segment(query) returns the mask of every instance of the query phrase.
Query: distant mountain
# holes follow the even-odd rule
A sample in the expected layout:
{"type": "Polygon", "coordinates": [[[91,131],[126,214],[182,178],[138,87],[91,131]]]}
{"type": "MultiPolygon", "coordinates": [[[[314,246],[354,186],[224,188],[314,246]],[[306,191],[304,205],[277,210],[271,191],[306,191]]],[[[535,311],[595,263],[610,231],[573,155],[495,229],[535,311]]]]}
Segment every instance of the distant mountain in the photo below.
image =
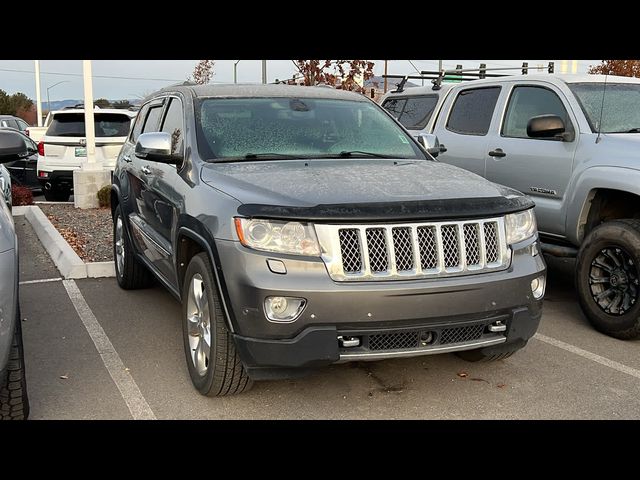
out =
{"type": "MultiPolygon", "coordinates": [[[[78,104],[84,103],[84,99],[64,99],[66,100],[51,101],[50,110],[60,110],[66,107],[72,107],[78,104]]],[[[142,102],[140,99],[128,99],[129,103],[133,105],[138,105],[142,102]]],[[[43,98],[42,105],[43,110],[49,110],[49,107],[45,98],[44,100],[43,98]]],[[[122,99],[116,99],[114,100],[108,99],[112,103],[122,99]]]]}

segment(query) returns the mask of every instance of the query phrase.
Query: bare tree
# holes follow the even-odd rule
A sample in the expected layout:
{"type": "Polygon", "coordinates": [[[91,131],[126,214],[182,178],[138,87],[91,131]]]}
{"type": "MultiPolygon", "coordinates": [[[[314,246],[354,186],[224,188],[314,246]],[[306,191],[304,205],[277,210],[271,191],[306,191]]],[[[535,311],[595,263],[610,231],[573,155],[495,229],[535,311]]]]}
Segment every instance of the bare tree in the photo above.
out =
{"type": "Polygon", "coordinates": [[[623,76],[634,77],[640,77],[640,60],[602,60],[600,65],[590,66],[588,73],[593,74],[603,74],[623,76]]]}
{"type": "Polygon", "coordinates": [[[362,77],[363,83],[373,76],[373,71],[374,63],[366,60],[293,60],[294,65],[303,77],[304,84],[308,86],[317,85],[322,83],[334,86],[338,86],[343,89],[364,92],[364,87],[357,83],[357,78],[362,77]]]}
{"type": "Polygon", "coordinates": [[[214,73],[213,69],[215,62],[212,60],[200,60],[196,65],[192,74],[187,79],[197,84],[203,85],[209,83],[214,73]]]}

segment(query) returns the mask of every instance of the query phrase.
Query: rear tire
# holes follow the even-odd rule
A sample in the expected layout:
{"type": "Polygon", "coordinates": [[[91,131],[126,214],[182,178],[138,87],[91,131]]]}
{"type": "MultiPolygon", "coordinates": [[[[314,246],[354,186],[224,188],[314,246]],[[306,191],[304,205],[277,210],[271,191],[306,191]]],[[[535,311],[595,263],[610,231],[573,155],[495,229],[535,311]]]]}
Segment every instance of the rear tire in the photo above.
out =
{"type": "Polygon", "coordinates": [[[610,336],[620,339],[632,339],[640,337],[640,219],[624,219],[604,223],[596,227],[587,235],[578,253],[576,267],[576,284],[580,305],[586,317],[595,329],[610,336]]]}
{"type": "Polygon", "coordinates": [[[113,218],[114,229],[113,234],[114,259],[117,283],[120,287],[127,290],[138,289],[149,287],[152,282],[152,276],[148,269],[135,258],[132,245],[127,234],[120,205],[118,205],[115,210],[113,218]]]}
{"type": "Polygon", "coordinates": [[[26,382],[20,313],[18,306],[16,317],[16,325],[6,370],[0,374],[0,385],[0,420],[27,420],[29,413],[29,405],[26,382]]]}
{"type": "Polygon", "coordinates": [[[70,194],[70,189],[61,189],[57,187],[53,187],[49,190],[43,189],[44,196],[47,201],[56,201],[65,202],[69,200],[70,194]]]}
{"type": "Polygon", "coordinates": [[[234,342],[228,329],[208,257],[205,253],[199,253],[192,258],[186,270],[182,292],[183,314],[183,336],[186,361],[191,379],[195,387],[203,396],[222,396],[238,394],[250,389],[253,385],[236,351],[234,342]]]}

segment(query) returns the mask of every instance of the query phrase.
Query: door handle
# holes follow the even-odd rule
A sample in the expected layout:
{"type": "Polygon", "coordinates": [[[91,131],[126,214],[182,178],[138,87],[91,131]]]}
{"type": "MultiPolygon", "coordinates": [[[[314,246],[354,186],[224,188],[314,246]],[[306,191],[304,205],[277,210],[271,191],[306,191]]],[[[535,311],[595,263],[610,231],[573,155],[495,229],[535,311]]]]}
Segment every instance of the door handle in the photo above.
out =
{"type": "Polygon", "coordinates": [[[125,162],[130,162],[132,161],[130,156],[128,155],[123,155],[123,157],[122,157],[125,162]]]}
{"type": "Polygon", "coordinates": [[[506,153],[500,148],[498,148],[489,152],[488,153],[489,156],[501,158],[506,156],[506,153]]]}
{"type": "Polygon", "coordinates": [[[141,170],[143,174],[147,175],[151,174],[151,171],[148,166],[146,166],[146,165],[142,167],[141,170]]]}

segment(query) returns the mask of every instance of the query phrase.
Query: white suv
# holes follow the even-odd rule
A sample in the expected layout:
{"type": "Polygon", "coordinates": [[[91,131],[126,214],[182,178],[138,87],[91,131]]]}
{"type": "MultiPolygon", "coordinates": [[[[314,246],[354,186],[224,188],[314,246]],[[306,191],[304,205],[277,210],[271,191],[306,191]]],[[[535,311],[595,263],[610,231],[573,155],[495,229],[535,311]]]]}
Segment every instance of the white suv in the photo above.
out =
{"type": "MultiPolygon", "coordinates": [[[[51,112],[50,124],[38,147],[37,175],[47,201],[67,201],[73,190],[73,171],[79,169],[86,160],[86,147],[84,109],[72,109],[51,112]]],[[[97,109],[94,113],[96,144],[96,161],[100,163],[105,167],[113,171],[118,154],[128,135],[133,120],[138,112],[119,109],[97,109]]]]}

